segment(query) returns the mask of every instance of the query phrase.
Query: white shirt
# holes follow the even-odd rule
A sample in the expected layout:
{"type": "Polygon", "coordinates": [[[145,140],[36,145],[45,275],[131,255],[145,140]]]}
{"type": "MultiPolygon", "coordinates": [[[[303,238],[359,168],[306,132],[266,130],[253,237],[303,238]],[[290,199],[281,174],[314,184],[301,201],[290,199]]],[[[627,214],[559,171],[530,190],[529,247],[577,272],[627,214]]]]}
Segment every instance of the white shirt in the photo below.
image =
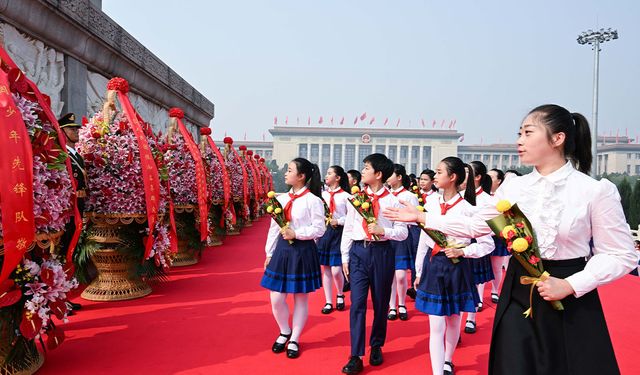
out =
{"type": "MultiPolygon", "coordinates": [[[[457,244],[466,245],[463,249],[464,256],[470,258],[479,258],[491,253],[496,247],[491,235],[482,235],[477,238],[475,243],[471,243],[471,239],[463,237],[455,237],[447,234],[447,240],[457,244]]],[[[425,209],[433,215],[453,217],[463,220],[468,220],[468,215],[472,215],[477,209],[464,199],[450,208],[445,215],[441,214],[440,204],[445,204],[443,196],[438,195],[438,200],[434,199],[429,199],[425,209]]],[[[417,277],[421,276],[425,257],[429,248],[434,248],[435,242],[423,231],[421,231],[419,241],[415,267],[417,277]]],[[[461,198],[461,194],[457,194],[448,201],[446,203],[451,205],[461,198]]]]}
{"type": "MultiPolygon", "coordinates": [[[[389,189],[391,193],[392,194],[396,196],[399,201],[403,201],[409,204],[414,207],[418,207],[419,203],[418,199],[415,194],[412,193],[401,186],[400,188],[396,189],[389,189]],[[397,193],[397,195],[394,194],[397,193]]],[[[412,225],[416,225],[416,223],[405,223],[410,226],[412,225]]]]}
{"type": "MultiPolygon", "coordinates": [[[[620,203],[620,197],[615,185],[605,179],[598,181],[574,169],[570,162],[545,177],[536,170],[524,176],[511,178],[503,183],[495,193],[496,200],[508,199],[512,204],[517,204],[530,221],[534,229],[543,259],[557,260],[589,257],[591,252],[589,241],[593,238],[594,246],[593,255],[588,261],[584,270],[566,278],[575,292],[575,296],[579,297],[602,285],[610,282],[627,274],[637,265],[638,255],[634,248],[631,234],[620,203]]],[[[491,219],[499,214],[493,205],[479,207],[472,218],[443,217],[430,213],[426,214],[426,226],[456,236],[477,237],[491,232],[485,221],[491,219]]]]}
{"type": "MultiPolygon", "coordinates": [[[[351,204],[346,200],[352,196],[343,190],[342,192],[334,194],[335,210],[332,217],[338,221],[338,225],[344,226],[347,213],[347,207],[351,204]]],[[[329,191],[323,191],[322,195],[328,207],[330,207],[330,200],[331,196],[329,191]]],[[[338,188],[330,191],[336,191],[341,188],[338,188]]]]}
{"type": "MultiPolygon", "coordinates": [[[[349,252],[354,241],[364,240],[368,238],[362,225],[362,217],[350,203],[348,203],[347,217],[346,218],[341,241],[341,245],[342,263],[349,263],[349,252]]],[[[384,228],[385,234],[380,237],[380,241],[392,240],[401,241],[406,239],[408,235],[407,224],[400,222],[392,221],[382,216],[383,210],[388,207],[402,207],[397,198],[390,193],[384,197],[379,199],[380,210],[377,220],[377,224],[384,228]]],[[[386,188],[382,187],[375,195],[380,196],[386,188]]],[[[369,195],[373,194],[369,187],[366,188],[369,195]]]]}
{"type": "MultiPolygon", "coordinates": [[[[313,240],[322,236],[326,230],[325,221],[325,213],[324,206],[320,198],[309,192],[303,196],[296,198],[292,204],[291,211],[291,219],[289,226],[295,233],[297,240],[313,240]]],[[[266,257],[271,257],[275,249],[278,236],[281,236],[280,232],[280,228],[276,221],[272,218],[265,247],[266,257]]],[[[290,199],[289,194],[281,194],[276,198],[282,206],[283,210],[290,199]]],[[[297,196],[301,194],[308,188],[304,187],[296,193],[297,196]]],[[[293,193],[292,189],[289,193],[293,193]]]]}

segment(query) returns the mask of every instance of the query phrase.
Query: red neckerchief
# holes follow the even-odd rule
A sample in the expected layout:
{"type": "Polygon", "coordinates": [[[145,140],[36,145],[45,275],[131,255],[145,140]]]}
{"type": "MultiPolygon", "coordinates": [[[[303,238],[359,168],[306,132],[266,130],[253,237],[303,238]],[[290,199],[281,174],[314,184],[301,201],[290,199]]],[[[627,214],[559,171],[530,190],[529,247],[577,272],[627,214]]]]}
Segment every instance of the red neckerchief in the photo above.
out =
{"type": "Polygon", "coordinates": [[[289,223],[291,220],[291,212],[293,201],[303,196],[308,193],[309,193],[309,189],[305,189],[302,193],[298,194],[290,193],[288,193],[290,199],[287,203],[284,208],[284,212],[285,218],[289,223]]]}
{"type": "Polygon", "coordinates": [[[343,192],[342,188],[338,188],[337,190],[333,191],[329,191],[330,196],[330,200],[329,209],[331,214],[333,214],[334,213],[336,208],[335,203],[334,195],[339,193],[343,192]]]}
{"type": "MultiPolygon", "coordinates": [[[[445,202],[440,203],[441,211],[441,215],[446,215],[447,211],[452,208],[459,203],[464,200],[462,196],[459,195],[457,200],[452,204],[445,203],[445,202]]],[[[440,250],[442,250],[441,246],[437,244],[436,243],[432,251],[431,256],[433,256],[440,252],[440,250]]]]}
{"type": "MultiPolygon", "coordinates": [[[[376,218],[377,220],[380,208],[379,200],[389,194],[389,190],[383,187],[383,191],[380,195],[374,194],[376,193],[371,194],[367,193],[371,200],[371,205],[375,219],[376,218]]],[[[368,224],[367,222],[363,217],[362,222],[362,226],[369,240],[373,239],[372,238],[372,234],[368,231],[368,224]]]]}
{"type": "Polygon", "coordinates": [[[401,189],[395,192],[392,192],[393,195],[397,197],[400,193],[406,190],[404,187],[404,185],[401,189]]]}
{"type": "Polygon", "coordinates": [[[477,191],[476,192],[476,196],[478,196],[482,194],[484,192],[482,188],[481,188],[477,191]]]}
{"type": "Polygon", "coordinates": [[[446,202],[440,203],[441,211],[441,215],[446,215],[447,211],[452,208],[463,200],[463,198],[462,196],[458,196],[458,199],[452,204],[444,203],[446,202]]]}

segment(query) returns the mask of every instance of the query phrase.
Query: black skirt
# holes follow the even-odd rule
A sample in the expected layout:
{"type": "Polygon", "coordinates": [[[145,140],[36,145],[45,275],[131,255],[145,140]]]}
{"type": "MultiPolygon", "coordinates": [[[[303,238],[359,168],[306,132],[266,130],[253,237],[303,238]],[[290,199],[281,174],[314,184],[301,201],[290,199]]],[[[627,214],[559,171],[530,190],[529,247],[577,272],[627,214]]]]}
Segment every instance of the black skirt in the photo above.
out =
{"type": "MultiPolygon", "coordinates": [[[[512,257],[508,268],[495,317],[489,362],[489,374],[502,375],[546,375],[550,374],[591,375],[611,375],[620,373],[616,360],[597,290],[593,290],[579,298],[569,296],[562,300],[564,311],[557,311],[552,308],[550,303],[541,298],[536,288],[533,293],[533,318],[527,318],[522,314],[529,306],[529,296],[531,285],[520,285],[520,276],[529,276],[516,259],[512,257]]],[[[568,260],[550,261],[543,261],[545,270],[556,278],[565,278],[584,269],[586,261],[582,258],[568,260]]]]}

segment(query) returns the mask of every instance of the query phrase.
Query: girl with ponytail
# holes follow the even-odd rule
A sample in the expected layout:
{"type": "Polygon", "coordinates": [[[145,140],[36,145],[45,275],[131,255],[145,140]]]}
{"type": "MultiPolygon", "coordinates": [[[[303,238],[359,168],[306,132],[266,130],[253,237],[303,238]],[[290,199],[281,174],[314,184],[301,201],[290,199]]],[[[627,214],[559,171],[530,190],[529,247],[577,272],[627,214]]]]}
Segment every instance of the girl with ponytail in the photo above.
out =
{"type": "MultiPolygon", "coordinates": [[[[407,285],[407,270],[415,268],[411,265],[415,263],[415,255],[421,229],[414,223],[409,223],[408,228],[408,236],[406,240],[400,241],[390,241],[390,245],[394,249],[395,255],[395,271],[394,280],[392,284],[391,295],[389,303],[389,312],[387,318],[389,320],[395,320],[399,317],[403,321],[408,320],[408,312],[406,307],[407,285]]],[[[386,181],[391,193],[400,200],[412,205],[419,206],[418,197],[409,191],[411,180],[407,175],[405,167],[399,164],[394,164],[394,172],[386,181]]]]}
{"type": "Polygon", "coordinates": [[[349,194],[350,189],[347,174],[342,167],[335,165],[328,168],[325,178],[325,183],[328,189],[322,193],[323,198],[331,214],[331,220],[327,225],[327,229],[324,235],[317,241],[320,263],[322,267],[322,283],[325,295],[325,305],[321,311],[324,314],[330,314],[333,310],[332,288],[335,284],[336,292],[336,309],[340,311],[345,310],[345,297],[343,293],[343,289],[345,282],[342,270],[341,250],[340,249],[342,235],[346,217],[349,194]]]}
{"type": "MultiPolygon", "coordinates": [[[[416,268],[417,276],[415,286],[417,291],[416,308],[429,315],[429,352],[431,357],[432,373],[438,375],[454,373],[452,359],[460,334],[461,312],[475,312],[479,299],[473,280],[468,258],[484,256],[492,251],[493,243],[490,236],[480,236],[474,244],[471,239],[448,236],[448,242],[467,246],[462,249],[441,249],[422,231],[419,240],[416,268]],[[450,258],[463,256],[458,263],[453,263],[450,258]]],[[[472,168],[465,170],[465,165],[458,157],[447,157],[438,164],[434,181],[443,194],[436,199],[428,199],[425,210],[439,216],[464,217],[474,209],[469,201],[475,202],[475,192],[472,168]],[[465,198],[460,194],[463,190],[465,198]]]]}
{"type": "MultiPolygon", "coordinates": [[[[480,161],[473,161],[466,167],[471,173],[473,184],[475,191],[475,206],[491,205],[497,203],[493,197],[486,192],[491,192],[492,179],[488,176],[486,166],[480,161]]],[[[494,279],[491,261],[489,254],[479,258],[473,258],[469,260],[473,276],[473,281],[476,286],[480,300],[477,309],[479,313],[483,308],[483,300],[485,283],[494,279]]],[[[465,325],[464,332],[471,334],[476,333],[476,313],[469,313],[465,325]]],[[[495,245],[490,248],[493,252],[495,245]]]]}
{"type": "MultiPolygon", "coordinates": [[[[636,266],[638,258],[615,185],[605,179],[598,181],[588,176],[592,163],[590,130],[587,121],[581,114],[573,113],[558,105],[549,104],[533,108],[519,126],[517,145],[521,163],[535,167],[532,172],[523,176],[506,179],[494,196],[518,205],[530,221],[536,236],[543,266],[550,276],[531,285],[522,285],[519,277],[528,275],[523,266],[511,257],[496,312],[489,359],[489,374],[620,374],[596,288],[625,276],[636,266]],[[562,301],[565,310],[556,312],[547,301],[562,301]],[[531,298],[535,316],[525,319],[522,314],[530,305],[531,298]]],[[[385,216],[392,220],[424,223],[428,227],[455,236],[474,237],[492,233],[486,222],[499,214],[493,205],[479,207],[467,217],[443,217],[430,212],[425,214],[410,207],[387,209],[385,216]]]]}
{"type": "Polygon", "coordinates": [[[286,350],[288,358],[298,358],[300,351],[299,339],[308,316],[308,294],[321,286],[320,265],[315,240],[325,233],[325,212],[321,197],[321,182],[318,166],[302,158],[297,158],[289,163],[284,182],[291,187],[290,191],[277,197],[284,210],[284,215],[289,223],[288,227],[282,229],[272,218],[265,247],[266,257],[261,285],[265,288],[269,289],[273,315],[281,332],[272,346],[273,353],[280,353],[286,350]],[[293,293],[294,299],[292,326],[289,325],[289,310],[286,300],[288,293],[293,293]]]}

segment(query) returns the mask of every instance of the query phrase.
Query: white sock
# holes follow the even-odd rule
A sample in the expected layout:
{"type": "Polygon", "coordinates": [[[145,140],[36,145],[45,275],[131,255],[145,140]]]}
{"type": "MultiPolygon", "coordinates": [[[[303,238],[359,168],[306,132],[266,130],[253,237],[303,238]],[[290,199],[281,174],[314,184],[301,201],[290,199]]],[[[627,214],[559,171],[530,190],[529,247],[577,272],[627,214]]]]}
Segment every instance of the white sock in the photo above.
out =
{"type": "MultiPolygon", "coordinates": [[[[281,332],[279,333],[286,334],[291,333],[291,329],[288,322],[289,318],[289,310],[286,301],[287,294],[271,291],[270,296],[272,308],[272,312],[281,332]]],[[[281,336],[277,337],[276,342],[283,344],[285,343],[287,339],[281,336]]]]}
{"type": "Polygon", "coordinates": [[[477,287],[478,294],[480,299],[480,303],[483,303],[484,289],[485,284],[483,282],[482,284],[478,284],[477,287]]]}
{"type": "Polygon", "coordinates": [[[292,327],[292,334],[291,341],[295,341],[298,342],[299,338],[307,320],[308,316],[308,294],[304,293],[295,293],[294,296],[294,307],[292,327]]]}
{"type": "Polygon", "coordinates": [[[343,295],[344,279],[342,268],[341,266],[331,266],[331,271],[336,289],[337,295],[343,295]]]}
{"type": "Polygon", "coordinates": [[[395,270],[395,279],[397,280],[396,284],[397,286],[398,304],[404,307],[406,303],[407,281],[407,270],[395,270]]]}
{"type": "Polygon", "coordinates": [[[430,328],[429,337],[429,350],[433,375],[443,375],[443,366],[445,359],[445,347],[444,343],[446,328],[446,322],[444,316],[429,315],[429,324],[430,328]]]}
{"type": "Polygon", "coordinates": [[[452,362],[453,354],[458,343],[459,338],[460,334],[460,328],[461,316],[456,314],[457,315],[452,315],[445,318],[446,322],[445,350],[444,361],[452,362]]]}
{"type": "Polygon", "coordinates": [[[332,303],[332,267],[323,265],[322,268],[322,282],[325,298],[325,302],[328,303],[332,303]]]}
{"type": "Polygon", "coordinates": [[[392,284],[390,301],[389,302],[389,308],[391,309],[395,309],[397,305],[396,304],[396,299],[398,292],[396,278],[395,274],[394,277],[392,284]]]}
{"type": "Polygon", "coordinates": [[[502,280],[503,274],[503,260],[501,256],[490,256],[494,276],[494,280],[492,280],[491,285],[492,286],[491,291],[494,294],[499,294],[500,284],[502,280]]]}

